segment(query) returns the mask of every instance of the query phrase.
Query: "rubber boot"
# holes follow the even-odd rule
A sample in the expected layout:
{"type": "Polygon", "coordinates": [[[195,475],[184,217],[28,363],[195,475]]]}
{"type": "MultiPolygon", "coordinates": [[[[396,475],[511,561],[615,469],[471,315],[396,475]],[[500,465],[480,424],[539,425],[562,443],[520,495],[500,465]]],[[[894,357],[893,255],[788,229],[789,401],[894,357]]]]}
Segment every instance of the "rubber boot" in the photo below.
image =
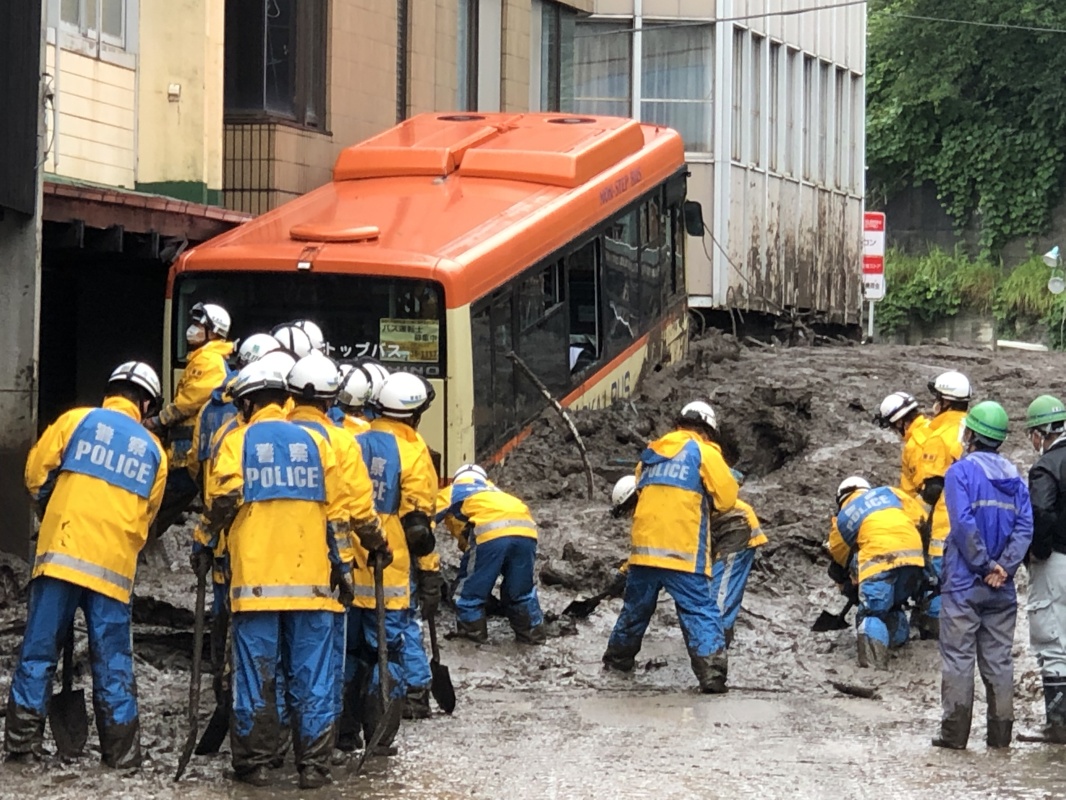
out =
{"type": "Polygon", "coordinates": [[[534,645],[541,645],[545,643],[546,637],[544,625],[540,624],[535,626],[531,624],[531,619],[528,613],[522,611],[509,613],[509,620],[518,643],[534,645]]]}
{"type": "Polygon", "coordinates": [[[117,769],[131,769],[140,767],[142,762],[140,739],[139,720],[135,718],[126,724],[105,723],[102,727],[98,716],[97,723],[100,738],[101,756],[102,761],[106,766],[117,769]]]}
{"type": "Polygon", "coordinates": [[[626,648],[613,646],[609,644],[602,658],[605,668],[627,673],[633,671],[635,664],[635,658],[640,649],[639,645],[635,648],[626,648]]]}
{"type": "Polygon", "coordinates": [[[704,694],[722,694],[727,692],[728,661],[724,650],[707,656],[699,656],[690,654],[690,660],[693,671],[699,683],[700,692],[704,694]]]}
{"type": "Polygon", "coordinates": [[[972,706],[959,705],[947,716],[942,720],[940,735],[931,742],[932,746],[958,750],[966,749],[972,720],[972,706]]]}
{"type": "Polygon", "coordinates": [[[920,640],[939,640],[940,630],[940,625],[939,618],[930,617],[921,613],[918,617],[918,624],[920,640]]]}
{"type": "Polygon", "coordinates": [[[403,719],[414,720],[428,719],[431,715],[430,702],[430,691],[428,686],[423,688],[415,689],[408,688],[406,696],[404,700],[403,719]]]}
{"type": "Polygon", "coordinates": [[[284,765],[286,757],[292,746],[292,733],[291,728],[287,725],[282,725],[278,732],[276,748],[274,754],[269,763],[270,769],[279,769],[284,765]]]}
{"type": "Polygon", "coordinates": [[[872,667],[879,670],[888,670],[889,652],[888,647],[883,643],[864,634],[858,634],[857,639],[858,662],[860,667],[872,667]]]}
{"type": "Polygon", "coordinates": [[[1013,721],[1009,720],[987,720],[987,727],[986,742],[988,747],[993,748],[1005,748],[1009,747],[1011,742],[1013,721]]]}
{"type": "Polygon", "coordinates": [[[18,706],[9,696],[6,712],[5,749],[9,760],[30,763],[43,756],[43,741],[46,718],[27,708],[18,706]]]}
{"type": "Polygon", "coordinates": [[[265,766],[258,766],[242,771],[235,771],[235,777],[237,781],[258,787],[263,787],[268,786],[271,782],[269,774],[265,766]]]}
{"type": "Polygon", "coordinates": [[[457,635],[464,637],[477,643],[484,643],[488,642],[487,620],[485,616],[471,622],[466,622],[456,619],[456,629],[457,635]]]}
{"type": "Polygon", "coordinates": [[[368,671],[368,676],[364,683],[361,707],[362,713],[363,735],[368,748],[379,725],[382,725],[382,734],[374,751],[368,755],[389,755],[394,753],[391,746],[401,724],[403,705],[403,698],[391,698],[387,710],[382,707],[380,695],[376,687],[371,691],[368,671]]]}

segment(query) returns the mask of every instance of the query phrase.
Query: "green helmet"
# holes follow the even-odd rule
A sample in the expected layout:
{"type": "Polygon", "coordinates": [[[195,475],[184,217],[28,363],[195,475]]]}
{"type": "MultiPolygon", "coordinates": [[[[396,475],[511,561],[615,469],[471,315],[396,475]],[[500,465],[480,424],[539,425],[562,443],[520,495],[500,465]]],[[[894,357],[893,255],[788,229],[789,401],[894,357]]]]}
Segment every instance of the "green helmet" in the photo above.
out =
{"type": "Polygon", "coordinates": [[[1028,407],[1026,422],[1027,429],[1050,427],[1052,423],[1061,423],[1066,421],[1066,407],[1060,399],[1050,395],[1040,395],[1028,407]]]}
{"type": "Polygon", "coordinates": [[[970,409],[964,421],[965,427],[969,429],[982,438],[998,443],[1004,441],[1008,432],[1008,415],[1001,405],[993,401],[983,401],[970,409]]]}

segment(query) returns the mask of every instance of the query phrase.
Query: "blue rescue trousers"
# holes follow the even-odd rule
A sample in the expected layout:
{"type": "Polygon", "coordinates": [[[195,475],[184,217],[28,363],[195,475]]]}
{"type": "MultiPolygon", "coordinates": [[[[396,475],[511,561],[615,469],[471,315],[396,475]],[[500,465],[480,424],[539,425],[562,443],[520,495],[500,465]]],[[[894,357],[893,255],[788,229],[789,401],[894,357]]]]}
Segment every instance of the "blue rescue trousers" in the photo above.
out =
{"type": "Polygon", "coordinates": [[[354,608],[349,611],[349,654],[357,660],[353,674],[361,682],[357,689],[357,700],[353,700],[353,692],[347,692],[349,702],[359,706],[357,712],[362,723],[365,738],[367,743],[388,710],[388,717],[380,745],[386,747],[390,745],[398,729],[406,688],[403,662],[405,630],[408,622],[409,609],[385,610],[386,643],[389,675],[391,683],[389,710],[383,708],[380,699],[377,647],[377,613],[375,609],[354,608]]]}
{"type": "Polygon", "coordinates": [[[455,596],[457,619],[464,623],[473,623],[485,617],[485,604],[492,592],[498,577],[502,576],[501,598],[513,628],[536,628],[544,622],[535,584],[534,570],[538,540],[524,536],[503,536],[483,543],[472,542],[461,561],[455,596]]]}
{"type": "Polygon", "coordinates": [[[713,591],[712,579],[706,575],[683,572],[662,568],[634,565],[629,570],[622,609],[609,640],[608,653],[618,661],[631,661],[640,651],[643,637],[656,607],[660,590],[664,588],[674,600],[679,621],[690,657],[703,658],[724,651],[725,643],[721,614],[713,591]]]}
{"type": "Polygon", "coordinates": [[[140,765],[139,719],[131,644],[131,606],[70,582],[41,575],[32,580],[29,587],[29,605],[25,636],[10,690],[7,711],[5,746],[8,753],[19,754],[40,750],[58,659],[72,626],[76,609],[81,608],[86,621],[93,681],[93,702],[103,762],[112,767],[125,768],[140,765]]]}
{"type": "Polygon", "coordinates": [[[722,627],[727,641],[732,638],[731,633],[740,610],[746,585],[754,563],[755,549],[750,547],[728,555],[714,563],[712,570],[712,594],[716,599],[721,618],[722,627]]]}
{"type": "Polygon", "coordinates": [[[280,729],[277,677],[279,658],[285,682],[285,704],[290,717],[297,765],[300,770],[315,769],[328,771],[332,745],[332,727],[335,720],[334,613],[327,611],[259,611],[232,613],[233,683],[234,702],[231,728],[231,744],[234,769],[239,775],[269,764],[277,755],[280,729]]]}
{"type": "Polygon", "coordinates": [[[408,691],[428,688],[432,680],[429,661],[424,644],[420,610],[413,606],[406,611],[403,635],[403,653],[402,658],[405,686],[408,691]]]}
{"type": "Polygon", "coordinates": [[[882,572],[862,580],[859,585],[859,605],[856,618],[857,632],[887,647],[899,647],[906,643],[909,637],[909,626],[903,606],[914,594],[920,585],[922,578],[922,568],[917,566],[903,566],[882,572]]]}

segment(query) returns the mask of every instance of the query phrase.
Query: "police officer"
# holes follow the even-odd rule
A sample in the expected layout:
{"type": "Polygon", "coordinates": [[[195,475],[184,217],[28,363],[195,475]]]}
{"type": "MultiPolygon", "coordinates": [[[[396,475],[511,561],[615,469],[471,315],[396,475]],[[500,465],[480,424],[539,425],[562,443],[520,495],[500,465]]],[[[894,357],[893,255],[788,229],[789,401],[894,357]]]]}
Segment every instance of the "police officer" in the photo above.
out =
{"type": "Polygon", "coordinates": [[[198,488],[188,469],[190,461],[195,458],[193,427],[196,415],[210,399],[213,392],[223,387],[232,374],[226,361],[233,352],[233,343],[227,340],[231,323],[230,316],[224,308],[212,303],[198,303],[191,308],[186,338],[189,349],[186,366],[175,390],[173,400],[164,406],[158,414],[145,421],[145,427],[167,438],[169,468],[167,489],[157,520],[157,530],[161,533],[177,520],[197,494],[198,488]]]}
{"type": "Polygon", "coordinates": [[[726,692],[727,662],[721,616],[711,592],[712,581],[711,512],[732,510],[736,502],[738,487],[722,457],[717,441],[718,425],[714,411],[708,404],[698,401],[685,406],[677,418],[675,430],[653,442],[644,451],[637,469],[639,491],[631,534],[630,568],[622,608],[602,660],[608,668],[631,671],[662,587],[674,598],[695,675],[704,694],[726,692]]]}
{"type": "Polygon", "coordinates": [[[214,538],[227,528],[232,575],[230,592],[234,694],[231,740],[233,765],[238,779],[258,786],[269,783],[267,767],[276,757],[279,734],[274,675],[279,658],[284,674],[301,788],[315,788],[331,780],[329,766],[336,716],[334,652],[334,615],[341,610],[333,590],[339,591],[342,606],[351,601],[351,567],[341,559],[340,548],[350,540],[349,518],[335,453],[323,434],[286,421],[287,375],[261,360],[242,369],[231,391],[246,424],[231,431],[222,439],[209,492],[209,547],[195,547],[192,566],[199,575],[210,569],[214,538]]]}
{"type": "Polygon", "coordinates": [[[159,408],[162,387],[154,370],[142,362],[126,362],[112,372],[101,408],[73,408],[51,425],[29,453],[25,480],[41,521],[31,582],[26,630],[7,705],[5,749],[13,758],[39,759],[52,680],[60,650],[72,628],[75,610],[81,607],[87,624],[93,679],[93,697],[103,763],[114,768],[136,767],[141,761],[138,711],[131,648],[131,598],[137,559],[163,495],[168,470],[161,443],[139,423],[159,408]]]}
{"type": "Polygon", "coordinates": [[[929,420],[920,412],[917,400],[907,392],[899,391],[886,396],[882,401],[875,421],[883,428],[892,428],[902,438],[900,488],[905,492],[917,498],[923,483],[922,464],[922,450],[929,426],[929,420]]]}
{"type": "Polygon", "coordinates": [[[909,627],[902,606],[920,587],[925,560],[918,526],[924,518],[924,510],[918,501],[902,490],[894,487],[872,487],[866,480],[856,475],[843,480],[837,490],[837,507],[839,512],[830,531],[829,548],[835,562],[842,568],[849,568],[854,559],[858,579],[857,650],[859,666],[888,669],[889,648],[900,647],[908,641],[909,627]]]}
{"type": "MultiPolygon", "coordinates": [[[[430,527],[438,485],[438,478],[427,446],[417,431],[421,416],[430,403],[426,383],[416,375],[398,371],[390,375],[383,384],[377,404],[380,415],[371,421],[371,429],[357,437],[374,486],[375,507],[381,519],[393,560],[384,570],[384,585],[387,646],[393,699],[405,696],[403,664],[404,632],[410,621],[412,566],[433,553],[435,541],[430,527]]],[[[357,568],[354,573],[355,597],[348,630],[360,629],[363,634],[363,645],[356,654],[363,664],[362,710],[364,733],[368,740],[379,723],[386,725],[379,745],[387,750],[398,729],[402,703],[391,702],[389,719],[384,721],[378,688],[376,606],[374,586],[374,562],[364,548],[357,544],[357,568]]],[[[424,580],[419,569],[418,580],[424,580]]],[[[427,601],[431,587],[427,585],[427,601]]]]}
{"type": "Polygon", "coordinates": [[[537,528],[527,506],[517,498],[501,490],[488,480],[483,469],[473,464],[461,466],[455,473],[447,506],[437,509],[436,520],[443,523],[452,518],[462,525],[468,546],[462,557],[455,596],[457,633],[477,642],[486,642],[488,638],[485,606],[498,578],[502,576],[501,599],[517,641],[526,644],[543,644],[545,640],[543,617],[537,594],[534,572],[537,548],[537,528]]]}

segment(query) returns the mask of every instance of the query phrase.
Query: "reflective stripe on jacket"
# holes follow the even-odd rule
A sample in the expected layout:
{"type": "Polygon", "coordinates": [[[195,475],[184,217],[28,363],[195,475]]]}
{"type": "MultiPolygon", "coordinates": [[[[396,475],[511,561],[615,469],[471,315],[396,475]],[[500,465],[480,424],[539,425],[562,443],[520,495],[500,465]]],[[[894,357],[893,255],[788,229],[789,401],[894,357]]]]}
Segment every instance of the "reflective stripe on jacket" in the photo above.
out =
{"type": "Polygon", "coordinates": [[[516,536],[537,539],[537,527],[528,508],[521,500],[503,491],[487,480],[464,476],[452,485],[447,507],[438,507],[436,518],[437,522],[444,522],[450,517],[461,523],[472,544],[481,544],[507,536],[516,536]]]}
{"type": "Polygon", "coordinates": [[[854,492],[846,499],[830,533],[830,549],[837,563],[844,566],[842,542],[849,553],[857,550],[858,578],[861,582],[880,573],[897,567],[912,566],[924,567],[925,558],[917,525],[921,521],[923,510],[920,503],[901,490],[894,487],[878,487],[868,490],[854,492]]]}
{"type": "MultiPolygon", "coordinates": [[[[432,519],[438,487],[438,480],[427,446],[415,429],[402,421],[381,417],[371,421],[371,429],[356,437],[374,487],[374,504],[393,555],[393,561],[384,571],[384,583],[386,590],[386,607],[391,610],[406,609],[410,604],[410,589],[411,561],[401,520],[412,511],[419,510],[432,519]]],[[[352,575],[356,588],[355,607],[375,608],[373,567],[368,564],[368,553],[356,543],[356,567],[352,575]]]]}
{"type": "Polygon", "coordinates": [[[340,563],[333,538],[337,527],[349,521],[335,456],[329,442],[320,433],[289,423],[281,406],[271,405],[256,412],[246,425],[236,427],[223,438],[213,469],[208,501],[214,507],[223,496],[234,499],[239,507],[227,537],[232,572],[231,603],[233,612],[292,610],[342,610],[329,589],[332,563],[340,563]]]}
{"type": "Polygon", "coordinates": [[[718,445],[706,441],[695,432],[678,429],[647,445],[637,469],[639,494],[631,532],[631,564],[711,575],[712,569],[710,518],[712,510],[727,513],[736,503],[738,486],[723,459],[718,445]]]}
{"type": "Polygon", "coordinates": [[[140,425],[140,413],[133,403],[121,397],[107,397],[100,408],[78,408],[64,413],[47,429],[29,453],[25,471],[25,485],[36,502],[45,508],[38,537],[32,577],[44,575],[73,583],[125,603],[130,601],[138,556],[160,504],[166,480],[167,466],[160,441],[140,425]]]}

